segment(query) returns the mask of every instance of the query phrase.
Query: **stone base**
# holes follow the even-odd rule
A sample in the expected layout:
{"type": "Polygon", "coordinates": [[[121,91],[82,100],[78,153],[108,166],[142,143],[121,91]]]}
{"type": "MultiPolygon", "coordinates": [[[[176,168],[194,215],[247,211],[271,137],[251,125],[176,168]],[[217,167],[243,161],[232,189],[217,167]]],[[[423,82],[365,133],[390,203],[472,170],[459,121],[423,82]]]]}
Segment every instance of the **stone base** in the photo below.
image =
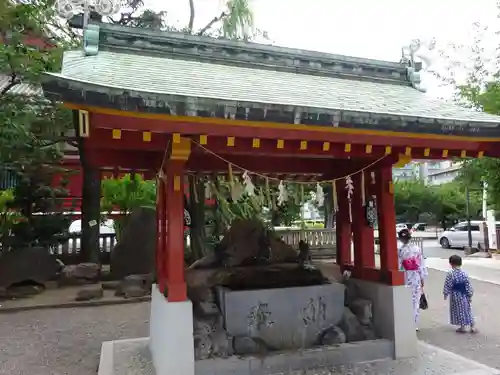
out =
{"type": "Polygon", "coordinates": [[[193,318],[192,305],[191,301],[175,302],[168,302],[159,290],[158,285],[154,284],[152,288],[151,303],[150,332],[149,348],[157,375],[171,375],[175,374],[184,375],[195,375],[193,333],[193,318]]]}
{"type": "Polygon", "coordinates": [[[223,319],[224,326],[229,335],[237,337],[256,337],[262,339],[268,346],[277,350],[308,348],[317,344],[320,335],[327,329],[338,324],[342,318],[344,311],[344,305],[345,285],[338,283],[329,283],[327,284],[297,287],[250,290],[232,290],[222,287],[217,287],[217,296],[223,319]]]}
{"type": "MultiPolygon", "coordinates": [[[[344,365],[358,359],[352,354],[362,348],[366,350],[382,350],[385,340],[380,340],[381,345],[377,347],[373,342],[361,342],[357,349],[352,350],[352,344],[344,344],[337,348],[322,348],[279,354],[263,358],[242,359],[235,357],[227,359],[216,359],[196,362],[196,375],[210,375],[214,374],[223,375],[260,375],[264,372],[255,372],[256,368],[251,366],[259,366],[268,375],[277,367],[262,367],[268,364],[276,364],[283,361],[293,360],[289,364],[294,365],[304,357],[303,364],[311,365],[315,370],[309,369],[306,374],[317,375],[329,373],[341,375],[358,374],[384,375],[391,374],[418,375],[430,374],[439,375],[499,375],[499,371],[422,342],[418,342],[416,351],[413,358],[395,361],[387,359],[370,362],[355,363],[344,365]],[[328,365],[327,359],[337,358],[341,355],[346,356],[342,360],[343,365],[328,365]],[[212,367],[221,365],[210,373],[208,366],[212,367]],[[337,349],[337,355],[331,355],[337,349]]],[[[113,341],[102,343],[101,360],[98,375],[159,375],[154,369],[148,347],[148,338],[113,341]]],[[[293,371],[293,366],[286,366],[285,374],[294,375],[304,374],[304,371],[293,371]]]]}
{"type": "Polygon", "coordinates": [[[417,342],[416,329],[413,316],[412,299],[410,289],[404,286],[389,286],[378,283],[353,279],[358,287],[359,296],[372,301],[373,307],[373,325],[377,336],[390,340],[394,342],[394,359],[405,358],[414,356],[417,349],[417,342]]]}

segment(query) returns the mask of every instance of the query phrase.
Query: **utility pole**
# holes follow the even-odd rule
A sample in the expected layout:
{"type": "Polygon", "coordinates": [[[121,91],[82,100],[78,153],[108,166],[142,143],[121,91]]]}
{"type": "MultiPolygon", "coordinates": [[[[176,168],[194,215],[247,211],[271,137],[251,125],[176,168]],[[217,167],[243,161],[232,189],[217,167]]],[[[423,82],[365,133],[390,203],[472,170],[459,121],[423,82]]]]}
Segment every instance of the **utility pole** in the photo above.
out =
{"type": "Polygon", "coordinates": [[[468,232],[468,246],[470,250],[472,247],[472,237],[471,224],[470,205],[470,199],[469,188],[467,184],[465,188],[466,200],[466,209],[468,232]]]}

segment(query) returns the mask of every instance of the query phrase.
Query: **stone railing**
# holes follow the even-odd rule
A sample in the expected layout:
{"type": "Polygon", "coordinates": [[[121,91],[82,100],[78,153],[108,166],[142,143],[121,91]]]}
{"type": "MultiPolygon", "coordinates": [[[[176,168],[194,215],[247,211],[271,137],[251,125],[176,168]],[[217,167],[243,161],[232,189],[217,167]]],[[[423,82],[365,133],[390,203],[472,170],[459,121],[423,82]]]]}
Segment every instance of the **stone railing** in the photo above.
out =
{"type": "MultiPolygon", "coordinates": [[[[298,249],[299,240],[303,240],[308,243],[313,257],[335,256],[336,248],[336,231],[332,229],[277,229],[276,234],[286,243],[296,249],[298,249]]],[[[413,237],[410,241],[423,249],[423,238],[419,237],[413,237]]],[[[375,252],[379,254],[378,238],[375,238],[375,252]]]]}
{"type": "MultiPolygon", "coordinates": [[[[51,253],[59,258],[63,263],[68,264],[78,263],[81,246],[81,233],[70,233],[67,241],[51,249],[51,253]]],[[[105,264],[109,263],[109,259],[111,251],[116,243],[116,234],[99,234],[99,242],[101,261],[105,264]]]]}

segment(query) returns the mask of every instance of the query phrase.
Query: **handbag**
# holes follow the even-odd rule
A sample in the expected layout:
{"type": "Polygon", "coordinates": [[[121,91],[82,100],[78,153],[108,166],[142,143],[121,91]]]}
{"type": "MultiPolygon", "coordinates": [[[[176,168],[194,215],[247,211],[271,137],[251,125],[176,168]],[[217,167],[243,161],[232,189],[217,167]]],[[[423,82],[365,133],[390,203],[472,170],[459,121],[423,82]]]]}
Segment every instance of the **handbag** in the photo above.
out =
{"type": "Polygon", "coordinates": [[[422,310],[424,310],[428,309],[428,302],[425,293],[422,293],[420,298],[419,307],[422,310]]]}

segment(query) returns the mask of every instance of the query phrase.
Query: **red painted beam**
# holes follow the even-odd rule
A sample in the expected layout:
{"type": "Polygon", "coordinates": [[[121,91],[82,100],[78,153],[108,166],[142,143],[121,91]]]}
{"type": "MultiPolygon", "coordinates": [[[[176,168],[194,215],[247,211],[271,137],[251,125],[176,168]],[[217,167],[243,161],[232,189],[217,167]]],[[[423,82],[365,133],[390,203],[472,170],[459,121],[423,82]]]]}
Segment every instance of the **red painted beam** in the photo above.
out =
{"type": "Polygon", "coordinates": [[[366,144],[383,146],[388,145],[404,147],[409,146],[419,148],[434,148],[441,149],[444,141],[449,149],[463,149],[478,150],[480,143],[472,138],[468,140],[443,139],[429,138],[424,135],[420,138],[401,135],[383,135],[343,133],[339,131],[324,131],[300,129],[293,129],[283,124],[283,128],[256,126],[231,125],[230,121],[221,120],[220,124],[194,122],[172,121],[161,119],[138,118],[97,113],[91,113],[91,119],[92,129],[99,128],[146,131],[162,133],[179,133],[187,135],[230,136],[245,138],[259,138],[292,140],[325,141],[341,143],[366,144]]]}
{"type": "MultiPolygon", "coordinates": [[[[359,158],[376,158],[384,156],[386,152],[386,146],[370,145],[372,150],[367,150],[367,144],[351,144],[349,153],[345,151],[346,144],[329,142],[327,151],[324,147],[324,142],[318,141],[308,141],[306,150],[301,150],[301,140],[291,140],[280,142],[280,148],[278,148],[278,139],[260,139],[260,146],[256,148],[252,146],[253,138],[235,138],[233,146],[227,146],[227,137],[217,136],[208,136],[206,145],[200,145],[200,136],[191,136],[194,146],[192,152],[196,153],[203,152],[204,148],[217,154],[228,153],[245,155],[280,156],[285,156],[309,158],[309,157],[340,158],[354,157],[359,158]]],[[[112,129],[96,128],[91,131],[91,136],[86,142],[86,147],[93,149],[158,151],[164,152],[171,138],[171,134],[159,133],[152,133],[150,142],[144,142],[142,132],[136,131],[121,131],[121,139],[112,139],[112,129]]],[[[442,144],[439,149],[429,148],[428,155],[426,151],[427,147],[411,148],[411,158],[416,159],[446,159],[460,156],[463,149],[452,149],[453,144],[442,144]],[[447,156],[443,156],[443,146],[449,147],[447,156]]],[[[406,154],[406,146],[391,146],[391,154],[406,154]]],[[[467,156],[476,157],[478,144],[474,144],[476,148],[467,150],[467,156]]]]}

